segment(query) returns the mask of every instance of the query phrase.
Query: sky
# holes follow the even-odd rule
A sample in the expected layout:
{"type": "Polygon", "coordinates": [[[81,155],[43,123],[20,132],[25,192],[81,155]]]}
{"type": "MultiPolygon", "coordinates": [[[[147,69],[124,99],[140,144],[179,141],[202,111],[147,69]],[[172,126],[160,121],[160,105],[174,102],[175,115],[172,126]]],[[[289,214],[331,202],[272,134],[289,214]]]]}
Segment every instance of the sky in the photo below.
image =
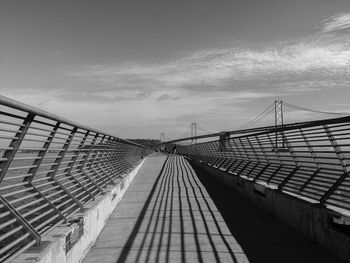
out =
{"type": "Polygon", "coordinates": [[[138,0],[93,1],[87,0],[62,1],[38,0],[0,0],[0,94],[88,126],[99,129],[123,138],[159,138],[162,131],[170,140],[179,136],[194,122],[209,131],[232,130],[253,119],[276,99],[304,107],[325,111],[350,112],[350,0],[236,0],[226,1],[198,0],[156,1],[138,0]]]}

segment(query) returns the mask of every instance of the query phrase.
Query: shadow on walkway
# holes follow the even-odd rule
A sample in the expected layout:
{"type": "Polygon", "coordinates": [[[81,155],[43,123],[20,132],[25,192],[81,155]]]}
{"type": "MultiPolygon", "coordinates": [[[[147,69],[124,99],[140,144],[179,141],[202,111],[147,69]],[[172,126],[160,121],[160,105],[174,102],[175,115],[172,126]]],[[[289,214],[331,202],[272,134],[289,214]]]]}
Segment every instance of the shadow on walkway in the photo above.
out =
{"type": "Polygon", "coordinates": [[[192,168],[184,158],[172,155],[165,166],[161,175],[157,178],[133,229],[117,261],[118,263],[131,262],[225,262],[248,262],[244,253],[231,234],[220,214],[203,186],[198,179],[192,168]]]}
{"type": "Polygon", "coordinates": [[[203,186],[204,185],[208,193],[223,217],[230,231],[244,251],[250,262],[311,262],[342,262],[319,246],[310,241],[300,234],[292,227],[275,216],[271,213],[259,207],[247,198],[236,192],[231,188],[218,180],[191,162],[190,163],[203,186]]]}
{"type": "Polygon", "coordinates": [[[306,240],[293,229],[269,213],[260,209],[248,200],[240,196],[231,189],[189,163],[182,156],[170,155],[163,166],[165,157],[155,155],[148,158],[104,228],[96,242],[85,258],[84,263],[96,262],[100,263],[151,262],[224,263],[235,262],[336,262],[333,257],[326,253],[321,248],[306,240]]]}

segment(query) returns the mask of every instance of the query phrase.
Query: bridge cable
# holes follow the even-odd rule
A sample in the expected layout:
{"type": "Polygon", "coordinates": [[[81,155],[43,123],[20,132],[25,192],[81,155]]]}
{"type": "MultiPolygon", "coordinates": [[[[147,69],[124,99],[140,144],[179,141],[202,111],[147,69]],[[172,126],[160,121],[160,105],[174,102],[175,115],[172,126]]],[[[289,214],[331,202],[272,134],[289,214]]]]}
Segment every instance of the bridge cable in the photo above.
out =
{"type": "Polygon", "coordinates": [[[321,111],[307,108],[291,104],[283,101],[283,105],[288,106],[292,108],[293,108],[310,112],[324,114],[330,115],[334,115],[345,116],[350,115],[350,113],[342,112],[333,112],[321,111]]]}
{"type": "Polygon", "coordinates": [[[242,125],[235,129],[236,130],[237,130],[250,127],[251,126],[259,121],[264,118],[273,111],[274,111],[274,103],[271,104],[271,105],[267,107],[264,111],[252,120],[242,125]]]}

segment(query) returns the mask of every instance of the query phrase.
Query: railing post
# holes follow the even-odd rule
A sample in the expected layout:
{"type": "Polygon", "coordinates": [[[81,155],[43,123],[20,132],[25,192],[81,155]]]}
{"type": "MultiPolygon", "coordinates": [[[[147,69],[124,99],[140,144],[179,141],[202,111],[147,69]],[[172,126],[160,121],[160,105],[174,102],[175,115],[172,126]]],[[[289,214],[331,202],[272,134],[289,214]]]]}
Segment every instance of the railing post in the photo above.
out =
{"type": "Polygon", "coordinates": [[[264,148],[263,147],[261,142],[259,136],[255,136],[257,143],[258,144],[260,149],[261,149],[261,153],[262,152],[264,157],[267,163],[268,162],[269,162],[267,154],[264,148]]]}
{"type": "Polygon", "coordinates": [[[33,163],[36,166],[29,169],[28,174],[30,174],[30,176],[25,177],[23,181],[28,182],[29,186],[33,188],[35,192],[39,194],[41,198],[42,198],[48,203],[51,208],[55,210],[55,211],[64,222],[68,221],[67,220],[67,219],[52,202],[48,199],[46,197],[32,182],[50,146],[53,139],[56,134],[57,130],[60,126],[60,122],[58,120],[55,125],[46,140],[43,146],[43,150],[40,150],[37,156],[38,156],[39,159],[35,159],[33,163]]]}
{"type": "MultiPolygon", "coordinates": [[[[108,152],[109,146],[110,145],[106,144],[103,150],[102,152],[101,150],[101,156],[95,165],[96,168],[101,170],[101,171],[105,176],[107,179],[107,181],[111,181],[109,182],[113,184],[115,183],[105,170],[102,168],[100,164],[103,158],[104,159],[108,159],[109,154],[108,152]],[[107,155],[107,158],[106,157],[105,155],[107,155]]],[[[108,136],[107,139],[106,143],[109,143],[111,138],[111,136],[108,136]]],[[[107,185],[107,182],[106,183],[107,185]]]]}
{"type": "MultiPolygon", "coordinates": [[[[260,140],[259,136],[255,136],[257,135],[253,136],[255,137],[257,144],[258,144],[261,151],[264,157],[266,162],[265,166],[264,166],[253,180],[254,184],[266,170],[270,165],[270,162],[265,149],[264,148],[260,140]]],[[[269,138],[268,135],[267,137],[269,138]]]]}
{"type": "Polygon", "coordinates": [[[12,140],[9,145],[9,149],[5,151],[4,156],[3,154],[4,161],[0,161],[0,183],[1,183],[17,152],[29,128],[35,116],[34,114],[28,113],[28,114],[24,120],[15,136],[12,140]]]}
{"type": "Polygon", "coordinates": [[[0,200],[1,202],[9,213],[27,230],[30,236],[35,240],[37,245],[40,245],[41,241],[41,236],[39,232],[19,213],[5,198],[0,195],[0,200]]]}
{"type": "MultiPolygon", "coordinates": [[[[96,133],[91,143],[90,148],[84,159],[84,160],[80,165],[79,171],[86,177],[87,177],[94,186],[98,189],[101,194],[104,194],[104,192],[101,188],[95,181],[91,176],[84,172],[85,167],[87,163],[89,156],[95,146],[96,141],[99,135],[99,133],[96,133]]],[[[90,162],[91,164],[91,161],[90,162]]]]}
{"type": "Polygon", "coordinates": [[[35,159],[33,163],[33,165],[35,165],[36,166],[29,169],[28,174],[30,174],[30,176],[24,178],[26,179],[22,180],[31,183],[32,183],[33,180],[44,158],[48,150],[59,127],[61,123],[57,121],[55,125],[46,140],[46,141],[43,146],[43,150],[40,150],[37,156],[40,159],[35,159]]]}
{"type": "Polygon", "coordinates": [[[95,200],[95,198],[86,187],[79,182],[72,174],[72,170],[85,143],[90,132],[89,129],[84,135],[84,136],[79,145],[76,151],[74,151],[73,156],[71,159],[71,162],[69,166],[63,172],[69,174],[74,181],[75,182],[89,195],[92,200],[95,200]]]}
{"type": "MultiPolygon", "coordinates": [[[[117,167],[118,167],[117,171],[119,174],[120,170],[120,167],[116,160],[116,158],[117,160],[120,152],[121,147],[121,143],[116,139],[114,139],[114,144],[113,151],[110,157],[110,161],[111,165],[115,165],[115,163],[117,163],[117,167]]],[[[192,147],[194,146],[189,146],[192,147]]]]}
{"type": "Polygon", "coordinates": [[[280,164],[278,167],[267,180],[266,183],[269,184],[270,182],[274,177],[281,169],[283,166],[283,164],[280,164]]]}
{"type": "Polygon", "coordinates": [[[82,203],[63,186],[56,178],[56,174],[60,165],[61,165],[63,159],[67,152],[75,134],[78,127],[74,127],[66,140],[64,145],[58,155],[59,157],[55,159],[54,165],[52,165],[51,169],[52,171],[48,173],[47,177],[49,177],[58,185],[59,185],[62,190],[81,208],[83,208],[83,207],[82,203]]]}
{"type": "Polygon", "coordinates": [[[234,139],[233,137],[232,142],[233,144],[236,149],[237,152],[239,156],[239,158],[243,159],[244,157],[241,153],[241,151],[237,145],[235,137],[234,139]]]}
{"type": "Polygon", "coordinates": [[[96,150],[96,154],[94,155],[93,159],[89,165],[88,164],[88,169],[90,169],[98,176],[102,179],[103,187],[106,187],[107,185],[107,184],[104,177],[98,172],[95,171],[95,166],[96,168],[103,155],[106,148],[104,144],[105,144],[104,139],[105,141],[106,135],[103,135],[101,140],[96,150]],[[99,157],[98,161],[97,158],[97,157],[99,157]],[[99,156],[100,153],[100,158],[99,156]],[[97,161],[97,165],[96,163],[97,161]]]}
{"type": "Polygon", "coordinates": [[[321,198],[320,200],[320,204],[324,204],[326,201],[341,184],[349,175],[349,170],[343,154],[341,149],[337,142],[328,126],[329,125],[323,125],[323,127],[329,140],[336,155],[340,164],[342,167],[344,172],[333,184],[328,190],[321,198]]]}
{"type": "Polygon", "coordinates": [[[266,163],[265,165],[253,180],[253,182],[256,182],[261,176],[270,165],[270,163],[266,163]]]}
{"type": "Polygon", "coordinates": [[[242,148],[245,155],[245,159],[247,159],[249,161],[251,159],[248,152],[246,151],[245,147],[242,142],[241,138],[238,138],[238,140],[242,148]]]}
{"type": "Polygon", "coordinates": [[[267,134],[267,136],[271,145],[272,148],[272,152],[276,153],[275,154],[275,155],[280,163],[283,164],[280,154],[277,149],[278,148],[274,148],[273,146],[274,144],[269,134],[267,134]]]}
{"type": "Polygon", "coordinates": [[[107,168],[108,169],[113,169],[114,172],[116,169],[116,173],[118,173],[118,175],[120,171],[119,167],[120,168],[118,164],[115,160],[116,159],[118,159],[118,155],[119,151],[118,150],[120,147],[120,142],[118,142],[118,140],[114,138],[112,141],[113,145],[111,153],[109,154],[107,159],[108,163],[103,163],[103,166],[107,168]],[[111,167],[114,166],[114,169],[111,167]]]}
{"type": "Polygon", "coordinates": [[[227,141],[227,146],[229,151],[228,152],[232,157],[236,158],[236,154],[233,149],[231,142],[233,139],[231,138],[230,137],[227,141]]]}
{"type": "Polygon", "coordinates": [[[317,154],[316,156],[315,152],[308,139],[305,135],[302,129],[299,129],[299,131],[306,145],[317,168],[319,169],[321,168],[319,164],[317,158],[317,154]]]}
{"type": "Polygon", "coordinates": [[[288,176],[285,177],[283,181],[279,184],[278,189],[280,191],[282,191],[283,188],[292,177],[297,171],[299,168],[299,163],[297,158],[295,154],[295,152],[292,146],[289,142],[289,141],[285,135],[284,132],[281,132],[282,139],[285,145],[287,145],[288,150],[291,155],[292,158],[295,164],[295,168],[290,172],[288,176]]]}
{"type": "Polygon", "coordinates": [[[302,129],[299,129],[301,135],[308,149],[315,164],[317,169],[314,172],[305,182],[303,185],[301,185],[298,191],[300,194],[307,186],[314,178],[319,172],[321,169],[321,167],[317,159],[317,155],[316,155],[312,146],[305,135],[302,129]]]}
{"type": "Polygon", "coordinates": [[[259,161],[259,157],[254,147],[249,138],[250,137],[247,137],[247,141],[255,157],[257,161],[259,161]]]}
{"type": "Polygon", "coordinates": [[[337,157],[339,162],[343,169],[345,173],[349,173],[349,169],[347,168],[347,164],[345,160],[345,158],[340,147],[341,146],[338,146],[337,142],[328,126],[326,125],[323,126],[323,127],[334,151],[337,157]]]}

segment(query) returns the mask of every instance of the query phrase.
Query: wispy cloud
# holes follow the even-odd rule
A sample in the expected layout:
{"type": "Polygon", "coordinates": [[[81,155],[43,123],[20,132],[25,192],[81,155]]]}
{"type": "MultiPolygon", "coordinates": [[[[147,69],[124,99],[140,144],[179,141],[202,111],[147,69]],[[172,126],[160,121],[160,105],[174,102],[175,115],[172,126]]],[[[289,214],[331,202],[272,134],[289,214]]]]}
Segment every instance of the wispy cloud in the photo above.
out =
{"type": "Polygon", "coordinates": [[[327,32],[325,33],[332,32],[341,30],[345,30],[349,31],[350,27],[350,13],[340,13],[325,19],[321,22],[320,26],[323,32],[327,32]]]}
{"type": "Polygon", "coordinates": [[[59,98],[68,101],[90,101],[106,103],[110,102],[129,101],[135,101],[147,98],[151,95],[151,92],[145,89],[141,90],[132,89],[130,90],[120,90],[116,89],[112,90],[99,90],[98,88],[87,92],[78,92],[77,90],[73,92],[68,92],[66,91],[55,94],[59,98]]]}
{"type": "MultiPolygon", "coordinates": [[[[76,113],[76,107],[86,113],[81,119],[88,124],[91,118],[102,127],[111,121],[107,116],[119,116],[118,126],[126,128],[131,120],[140,127],[158,125],[176,130],[193,120],[207,123],[208,127],[225,127],[234,117],[235,121],[244,123],[250,118],[251,110],[256,114],[256,109],[243,109],[243,103],[262,100],[268,101],[274,98],[290,95],[314,93],[329,89],[343,88],[350,86],[350,34],[343,32],[350,28],[350,14],[338,14],[322,21],[318,28],[318,33],[301,40],[278,43],[252,48],[244,46],[234,46],[226,48],[214,48],[179,54],[166,62],[148,61],[127,61],[123,63],[109,64],[68,66],[64,69],[65,79],[74,84],[74,88],[67,86],[55,91],[54,94],[43,94],[36,102],[32,95],[36,93],[32,91],[25,95],[23,91],[15,96],[23,101],[34,101],[50,111],[61,110],[55,113],[70,117],[76,113]]],[[[13,94],[13,90],[7,90],[7,94],[13,94]]],[[[114,127],[104,126],[112,131],[114,127]]]]}
{"type": "Polygon", "coordinates": [[[130,91],[144,89],[152,91],[159,89],[171,89],[175,88],[195,91],[218,90],[230,90],[235,83],[249,81],[249,82],[270,79],[277,79],[288,82],[301,75],[311,74],[315,76],[347,76],[350,72],[350,48],[347,41],[323,37],[295,43],[285,43],[257,50],[245,48],[232,48],[204,50],[192,53],[165,63],[140,63],[135,61],[122,64],[85,66],[73,67],[68,70],[68,74],[73,77],[80,78],[103,85],[109,89],[130,91]]]}
{"type": "Polygon", "coordinates": [[[172,100],[176,100],[180,98],[179,96],[173,96],[169,94],[161,94],[157,99],[157,101],[172,100]]]}

